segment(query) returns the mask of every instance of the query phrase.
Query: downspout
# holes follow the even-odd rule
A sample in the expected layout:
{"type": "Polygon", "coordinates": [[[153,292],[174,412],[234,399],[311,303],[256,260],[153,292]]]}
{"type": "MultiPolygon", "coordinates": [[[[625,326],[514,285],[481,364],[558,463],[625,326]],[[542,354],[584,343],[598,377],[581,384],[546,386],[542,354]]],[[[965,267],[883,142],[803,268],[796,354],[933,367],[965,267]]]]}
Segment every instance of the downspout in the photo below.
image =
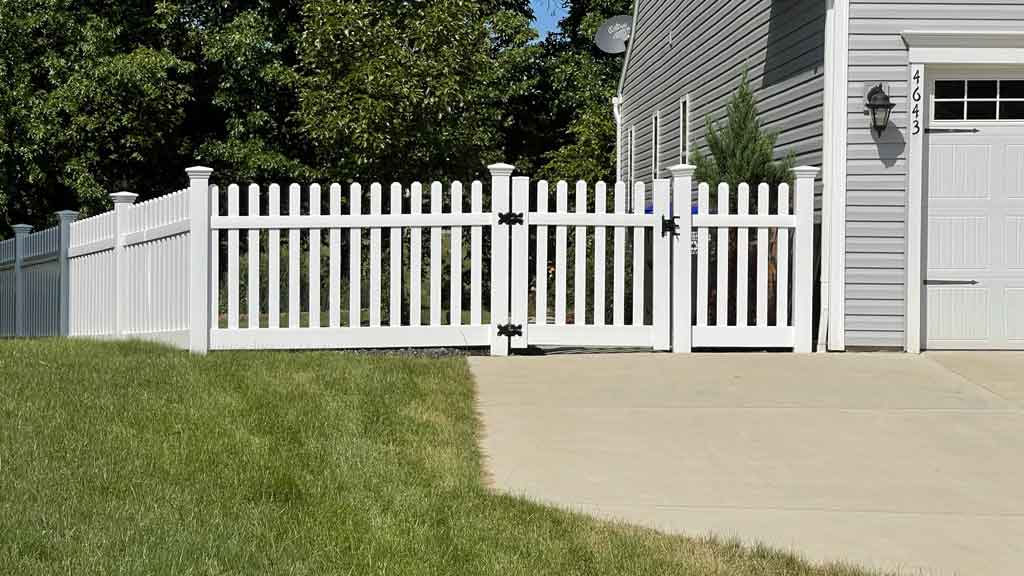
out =
{"type": "Polygon", "coordinates": [[[823,182],[821,210],[819,283],[819,295],[820,305],[817,341],[815,349],[819,352],[827,352],[830,311],[831,242],[832,196],[836,191],[832,183],[835,166],[834,139],[835,87],[835,17],[834,0],[826,0],[824,87],[824,101],[822,155],[823,165],[822,176],[823,182]]]}
{"type": "Polygon", "coordinates": [[[616,123],[616,182],[622,182],[622,153],[621,149],[622,137],[622,123],[621,108],[622,100],[621,96],[616,96],[612,98],[613,107],[613,111],[616,123]]]}

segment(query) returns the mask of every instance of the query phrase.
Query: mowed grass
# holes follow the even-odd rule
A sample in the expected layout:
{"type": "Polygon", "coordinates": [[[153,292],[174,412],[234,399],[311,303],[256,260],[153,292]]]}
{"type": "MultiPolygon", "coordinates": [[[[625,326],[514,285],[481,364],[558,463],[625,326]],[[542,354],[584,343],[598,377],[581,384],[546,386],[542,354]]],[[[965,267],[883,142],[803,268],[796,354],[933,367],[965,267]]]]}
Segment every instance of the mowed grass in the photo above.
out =
{"type": "Polygon", "coordinates": [[[420,575],[599,574],[858,575],[862,572],[837,566],[816,568],[782,553],[709,539],[695,540],[609,523],[492,493],[483,484],[473,384],[464,358],[432,359],[334,353],[219,353],[198,357],[149,344],[49,340],[0,342],[0,574],[369,574],[420,575]]]}

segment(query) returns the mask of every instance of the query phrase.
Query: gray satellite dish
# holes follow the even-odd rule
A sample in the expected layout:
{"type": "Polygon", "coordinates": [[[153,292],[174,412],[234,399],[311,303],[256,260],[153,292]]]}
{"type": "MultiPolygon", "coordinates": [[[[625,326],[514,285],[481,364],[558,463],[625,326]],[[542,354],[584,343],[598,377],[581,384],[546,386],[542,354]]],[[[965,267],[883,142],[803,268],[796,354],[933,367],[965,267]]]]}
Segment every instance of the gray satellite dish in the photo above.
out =
{"type": "Polygon", "coordinates": [[[631,35],[633,24],[632,17],[627,15],[611,17],[603,23],[599,28],[595,36],[595,41],[597,45],[603,52],[611,54],[619,54],[626,51],[627,43],[631,35]]]}

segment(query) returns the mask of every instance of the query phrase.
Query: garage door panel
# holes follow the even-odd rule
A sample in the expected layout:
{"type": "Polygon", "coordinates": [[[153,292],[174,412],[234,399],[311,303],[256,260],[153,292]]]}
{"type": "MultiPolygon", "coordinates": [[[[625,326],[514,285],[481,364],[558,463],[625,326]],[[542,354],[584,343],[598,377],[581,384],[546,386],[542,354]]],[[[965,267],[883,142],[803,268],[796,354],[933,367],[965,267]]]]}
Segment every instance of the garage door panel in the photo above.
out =
{"type": "Polygon", "coordinates": [[[927,296],[927,333],[930,342],[950,345],[960,343],[984,343],[991,339],[992,334],[989,320],[990,300],[990,289],[982,287],[942,286],[929,288],[927,296]]]}
{"type": "Polygon", "coordinates": [[[990,182],[992,171],[992,147],[988,145],[958,144],[932,144],[929,166],[929,197],[933,199],[971,199],[988,198],[990,194],[990,182]]]}
{"type": "Polygon", "coordinates": [[[931,215],[928,222],[928,244],[927,249],[929,269],[948,271],[953,270],[988,270],[991,266],[991,254],[990,221],[988,216],[948,215],[931,215]]]}
{"type": "Polygon", "coordinates": [[[1006,217],[1005,221],[1006,243],[1006,257],[1005,261],[1008,268],[1012,270],[1024,270],[1024,215],[1012,215],[1006,217]]]}
{"type": "Polygon", "coordinates": [[[1004,300],[1006,313],[1003,318],[1007,337],[1010,341],[1014,342],[1019,346],[1024,344],[1024,322],[1020,321],[1024,318],[1024,284],[1020,287],[1007,288],[1004,293],[1004,300]]]}
{"type": "Polygon", "coordinates": [[[1007,198],[1016,199],[1024,199],[1024,144],[1020,145],[1015,144],[1006,146],[1004,175],[1005,173],[1006,181],[1005,191],[1007,198]]]}

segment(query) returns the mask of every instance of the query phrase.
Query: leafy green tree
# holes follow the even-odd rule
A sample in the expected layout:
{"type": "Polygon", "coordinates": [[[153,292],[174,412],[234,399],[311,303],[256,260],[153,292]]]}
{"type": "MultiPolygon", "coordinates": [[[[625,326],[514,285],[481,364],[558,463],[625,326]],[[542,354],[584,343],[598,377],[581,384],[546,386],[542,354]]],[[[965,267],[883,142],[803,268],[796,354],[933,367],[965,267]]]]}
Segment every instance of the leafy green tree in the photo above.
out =
{"type": "Polygon", "coordinates": [[[547,54],[545,92],[550,103],[550,149],[544,153],[541,175],[550,178],[597,180],[613,180],[615,172],[615,144],[616,132],[611,100],[616,93],[624,59],[622,55],[607,55],[597,49],[592,40],[601,22],[612,16],[632,13],[633,0],[565,0],[567,15],[560,23],[560,32],[549,37],[545,46],[547,54]]]}
{"type": "Polygon", "coordinates": [[[698,181],[713,183],[725,182],[734,186],[742,182],[753,183],[766,182],[773,186],[792,180],[791,172],[794,162],[792,152],[783,161],[774,161],[777,133],[762,131],[755,99],[749,84],[747,71],[744,70],[738,87],[727,105],[726,125],[721,127],[709,117],[706,118],[706,139],[709,155],[698,150],[691,155],[696,168],[695,176],[698,181]]]}

